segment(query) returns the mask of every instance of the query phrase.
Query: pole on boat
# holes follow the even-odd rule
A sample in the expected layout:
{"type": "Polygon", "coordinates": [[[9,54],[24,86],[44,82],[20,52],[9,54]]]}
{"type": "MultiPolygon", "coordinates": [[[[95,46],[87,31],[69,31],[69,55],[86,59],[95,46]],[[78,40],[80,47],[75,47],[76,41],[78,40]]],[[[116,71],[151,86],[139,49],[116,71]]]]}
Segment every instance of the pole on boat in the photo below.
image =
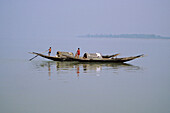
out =
{"type": "MultiPolygon", "coordinates": [[[[39,55],[37,55],[32,58],[28,60],[30,61],[37,57],[39,55]]],[[[48,50],[45,51],[41,53],[44,53],[48,51],[48,50]]]]}
{"type": "Polygon", "coordinates": [[[37,55],[32,58],[28,60],[30,61],[37,57],[39,55],[37,55]]]}

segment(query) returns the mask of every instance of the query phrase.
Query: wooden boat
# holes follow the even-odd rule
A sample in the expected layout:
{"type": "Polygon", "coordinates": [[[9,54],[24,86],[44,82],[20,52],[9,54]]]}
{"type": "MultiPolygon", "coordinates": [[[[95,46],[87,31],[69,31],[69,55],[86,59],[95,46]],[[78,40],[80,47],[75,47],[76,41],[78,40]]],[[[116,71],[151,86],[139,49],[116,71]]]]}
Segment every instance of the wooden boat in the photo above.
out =
{"type": "MultiPolygon", "coordinates": [[[[104,59],[102,56],[98,58],[96,57],[90,57],[76,58],[72,55],[67,54],[63,54],[59,56],[50,56],[39,53],[33,52],[30,54],[35,54],[37,56],[41,56],[41,57],[55,61],[71,61],[86,62],[108,62],[117,63],[121,63],[133,60],[137,58],[143,57],[145,55],[142,55],[144,54],[135,56],[127,57],[120,58],[116,58],[114,57],[120,54],[110,55],[111,56],[110,58],[108,54],[106,58],[105,56],[104,59]]],[[[85,54],[87,54],[86,52],[85,54]]]]}

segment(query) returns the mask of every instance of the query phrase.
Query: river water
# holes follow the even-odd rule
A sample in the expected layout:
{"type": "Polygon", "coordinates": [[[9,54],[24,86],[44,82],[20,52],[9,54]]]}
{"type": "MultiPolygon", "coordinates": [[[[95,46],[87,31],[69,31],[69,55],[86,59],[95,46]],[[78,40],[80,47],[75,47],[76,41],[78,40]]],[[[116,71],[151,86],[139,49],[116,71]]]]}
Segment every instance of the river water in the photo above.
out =
{"type": "Polygon", "coordinates": [[[0,58],[0,112],[3,113],[166,113],[170,112],[170,39],[136,39],[102,38],[78,38],[74,37],[70,38],[53,38],[42,38],[40,41],[39,38],[2,38],[0,44],[1,53],[0,58]],[[82,56],[84,52],[89,52],[93,53],[98,52],[105,55],[110,54],[120,53],[120,57],[132,56],[134,55],[145,54],[145,56],[123,64],[105,63],[88,63],[66,62],[57,62],[48,60],[38,57],[29,62],[29,58],[35,57],[27,52],[42,52],[48,49],[51,45],[52,49],[52,55],[55,55],[57,51],[67,51],[75,53],[79,46],[82,56]]]}

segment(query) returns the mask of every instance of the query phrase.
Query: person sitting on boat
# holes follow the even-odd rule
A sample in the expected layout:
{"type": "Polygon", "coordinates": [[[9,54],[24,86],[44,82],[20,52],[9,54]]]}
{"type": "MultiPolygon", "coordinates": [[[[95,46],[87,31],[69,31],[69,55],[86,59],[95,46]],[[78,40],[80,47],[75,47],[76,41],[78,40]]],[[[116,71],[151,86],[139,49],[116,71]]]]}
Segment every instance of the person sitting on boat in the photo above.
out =
{"type": "Polygon", "coordinates": [[[51,47],[47,50],[49,51],[48,54],[50,57],[51,51],[51,47]]]}
{"type": "Polygon", "coordinates": [[[79,58],[80,53],[80,49],[79,47],[76,53],[75,58],[79,58]]]}

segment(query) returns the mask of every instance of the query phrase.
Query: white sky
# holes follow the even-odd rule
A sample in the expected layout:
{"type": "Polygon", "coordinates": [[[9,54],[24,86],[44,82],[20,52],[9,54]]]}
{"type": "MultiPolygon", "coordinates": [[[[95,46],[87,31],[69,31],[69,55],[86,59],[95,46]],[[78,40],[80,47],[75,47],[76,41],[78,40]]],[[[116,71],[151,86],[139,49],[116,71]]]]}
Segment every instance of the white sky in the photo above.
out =
{"type": "Polygon", "coordinates": [[[75,36],[89,34],[135,34],[155,34],[165,36],[170,36],[170,0],[0,0],[0,37],[46,37],[71,36],[75,36]]]}

